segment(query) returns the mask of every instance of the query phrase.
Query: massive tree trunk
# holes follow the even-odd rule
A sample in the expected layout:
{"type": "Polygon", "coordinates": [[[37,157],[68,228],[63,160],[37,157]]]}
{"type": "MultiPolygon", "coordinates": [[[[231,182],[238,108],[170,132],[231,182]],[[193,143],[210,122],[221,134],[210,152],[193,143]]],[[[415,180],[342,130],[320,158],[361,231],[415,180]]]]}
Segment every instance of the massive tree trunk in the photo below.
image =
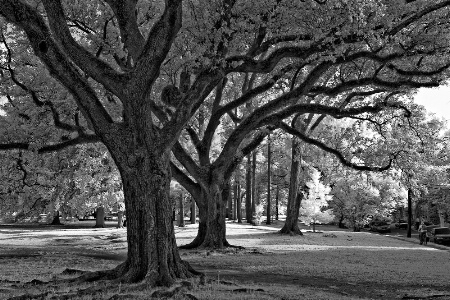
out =
{"type": "Polygon", "coordinates": [[[209,195],[210,205],[208,205],[207,218],[207,228],[205,238],[201,246],[201,247],[206,248],[221,248],[229,246],[228,242],[226,240],[225,211],[226,213],[225,206],[227,199],[223,199],[223,190],[221,190],[218,184],[212,184],[209,189],[209,195]]]}
{"type": "Polygon", "coordinates": [[[193,271],[186,262],[181,261],[176,243],[172,218],[172,204],[169,198],[170,179],[169,154],[155,155],[143,151],[139,152],[135,151],[141,155],[125,161],[117,160],[117,164],[121,174],[127,215],[133,216],[127,219],[127,237],[128,249],[127,260],[116,269],[118,277],[125,282],[137,282],[144,279],[151,285],[170,285],[178,278],[186,278],[191,276],[193,271]]]}
{"type": "Polygon", "coordinates": [[[211,248],[218,249],[230,246],[226,239],[225,217],[226,213],[226,204],[230,196],[230,192],[228,188],[221,189],[218,184],[213,183],[207,190],[202,189],[201,198],[196,200],[199,211],[199,227],[196,238],[189,244],[180,246],[181,249],[204,248],[211,248]]]}
{"type": "Polygon", "coordinates": [[[295,137],[292,140],[292,161],[291,168],[289,192],[288,196],[287,211],[286,220],[284,225],[280,232],[281,233],[290,234],[294,234],[303,235],[298,225],[299,209],[300,209],[301,201],[303,197],[303,193],[299,191],[299,182],[300,162],[297,157],[298,157],[298,150],[299,144],[295,137]]]}

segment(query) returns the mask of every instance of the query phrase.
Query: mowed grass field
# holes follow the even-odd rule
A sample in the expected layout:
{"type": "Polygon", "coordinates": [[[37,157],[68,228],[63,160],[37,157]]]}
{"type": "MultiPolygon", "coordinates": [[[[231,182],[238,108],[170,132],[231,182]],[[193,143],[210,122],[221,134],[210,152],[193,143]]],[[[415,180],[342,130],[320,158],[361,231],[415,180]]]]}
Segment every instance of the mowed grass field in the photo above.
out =
{"type": "MultiPolygon", "coordinates": [[[[180,255],[196,269],[206,274],[206,283],[198,286],[198,279],[191,279],[192,287],[165,299],[450,299],[450,248],[431,244],[422,247],[415,238],[409,240],[401,237],[364,232],[353,232],[332,226],[318,226],[319,233],[305,232],[303,236],[281,235],[277,233],[282,223],[269,226],[254,226],[232,222],[227,224],[227,235],[229,243],[246,249],[231,248],[217,251],[205,250],[180,250],[180,255]]],[[[76,269],[88,271],[105,270],[113,268],[126,258],[126,229],[115,229],[112,222],[108,228],[93,229],[90,223],[81,222],[60,227],[37,226],[0,226],[0,299],[33,299],[31,295],[41,295],[39,299],[137,299],[164,298],[154,294],[155,289],[133,289],[126,286],[104,282],[87,284],[67,283],[60,280],[79,276],[62,272],[67,269],[76,269]],[[88,287],[93,293],[87,292],[88,287]],[[26,295],[32,298],[22,298],[26,295]]],[[[189,243],[196,236],[197,225],[188,225],[183,228],[175,227],[178,245],[189,243]]]]}

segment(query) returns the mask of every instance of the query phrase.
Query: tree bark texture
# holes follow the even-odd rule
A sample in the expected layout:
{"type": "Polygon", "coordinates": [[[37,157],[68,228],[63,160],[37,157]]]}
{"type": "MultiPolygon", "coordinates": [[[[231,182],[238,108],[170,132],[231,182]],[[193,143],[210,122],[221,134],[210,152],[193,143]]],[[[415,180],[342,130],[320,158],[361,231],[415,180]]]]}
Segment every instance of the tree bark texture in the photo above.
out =
{"type": "MultiPolygon", "coordinates": [[[[205,237],[201,247],[206,248],[221,248],[229,246],[228,242],[226,240],[226,230],[225,221],[226,207],[226,203],[228,199],[223,199],[223,191],[220,189],[218,184],[214,184],[210,186],[208,195],[210,200],[207,211],[207,224],[205,237]]],[[[228,194],[228,191],[224,192],[228,194]]]]}
{"type": "Polygon", "coordinates": [[[201,199],[196,199],[198,208],[199,220],[199,226],[196,238],[189,244],[180,246],[181,249],[206,248],[213,249],[218,249],[230,246],[226,239],[225,217],[226,211],[226,204],[231,196],[229,188],[220,189],[219,184],[213,184],[206,190],[202,189],[201,199]]]}
{"type": "Polygon", "coordinates": [[[271,147],[270,134],[268,137],[267,151],[268,149],[267,174],[267,219],[266,224],[269,225],[271,224],[271,147]]]}
{"type": "Polygon", "coordinates": [[[280,231],[280,233],[290,234],[294,234],[303,235],[298,225],[299,209],[300,209],[301,201],[303,197],[303,193],[299,192],[299,182],[300,162],[298,159],[298,151],[299,143],[294,137],[292,140],[292,159],[290,175],[290,184],[289,188],[287,208],[286,219],[285,223],[283,227],[280,231]]]}
{"type": "Polygon", "coordinates": [[[181,260],[176,243],[172,218],[172,206],[169,196],[169,192],[171,176],[169,165],[169,155],[163,155],[159,157],[150,155],[142,155],[140,161],[133,164],[133,168],[123,167],[118,164],[122,177],[125,201],[127,214],[134,217],[127,219],[127,233],[128,253],[126,262],[118,267],[119,276],[126,282],[135,282],[145,279],[152,285],[170,285],[178,278],[185,278],[191,275],[189,265],[181,260]]]}

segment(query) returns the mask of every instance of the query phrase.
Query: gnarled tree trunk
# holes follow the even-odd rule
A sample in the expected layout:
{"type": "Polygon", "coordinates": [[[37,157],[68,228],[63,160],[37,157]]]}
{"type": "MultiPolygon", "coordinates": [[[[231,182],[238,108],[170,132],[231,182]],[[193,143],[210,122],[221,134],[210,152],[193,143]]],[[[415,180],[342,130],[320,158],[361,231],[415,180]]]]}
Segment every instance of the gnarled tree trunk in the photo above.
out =
{"type": "Polygon", "coordinates": [[[218,184],[213,183],[207,190],[202,189],[202,191],[200,199],[195,199],[198,207],[199,221],[199,227],[196,238],[189,244],[180,246],[181,249],[204,248],[209,248],[218,249],[230,246],[226,239],[226,229],[225,224],[226,208],[226,204],[230,196],[230,192],[227,188],[221,189],[218,184]]]}
{"type": "Polygon", "coordinates": [[[201,246],[205,248],[222,248],[230,245],[228,243],[226,240],[226,236],[225,215],[226,211],[225,206],[227,199],[223,199],[223,191],[220,189],[218,184],[214,184],[210,186],[209,193],[209,202],[207,214],[207,228],[205,238],[201,246]]]}
{"type": "Polygon", "coordinates": [[[116,268],[118,278],[125,282],[137,282],[145,279],[151,285],[170,285],[178,278],[186,278],[195,273],[189,265],[181,260],[176,243],[172,218],[172,204],[169,198],[170,179],[169,154],[156,155],[140,151],[140,156],[129,158],[125,161],[117,160],[117,164],[122,177],[124,195],[127,215],[134,217],[127,219],[127,237],[128,249],[127,260],[116,268]]]}

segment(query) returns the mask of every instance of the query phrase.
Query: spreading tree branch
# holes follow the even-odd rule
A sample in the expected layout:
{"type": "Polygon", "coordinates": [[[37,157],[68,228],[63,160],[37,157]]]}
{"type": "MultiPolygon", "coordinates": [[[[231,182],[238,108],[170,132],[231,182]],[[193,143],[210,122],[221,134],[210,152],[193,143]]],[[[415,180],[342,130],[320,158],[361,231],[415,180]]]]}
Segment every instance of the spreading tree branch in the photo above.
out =
{"type": "Polygon", "coordinates": [[[137,0],[127,0],[123,1],[115,0],[105,0],[109,5],[113,11],[117,19],[120,30],[121,40],[125,47],[128,51],[135,62],[138,60],[141,53],[144,48],[145,44],[145,40],[139,29],[137,22],[137,18],[136,9],[137,0]]]}
{"type": "MultiPolygon", "coordinates": [[[[100,142],[99,136],[94,135],[81,135],[76,138],[59,143],[41,146],[37,151],[39,154],[58,151],[75,145],[86,144],[96,143],[100,142]]],[[[22,142],[16,142],[12,143],[6,143],[0,144],[0,151],[19,149],[20,150],[29,150],[33,147],[32,143],[22,142]]]]}
{"type": "Polygon", "coordinates": [[[172,162],[171,161],[170,168],[171,166],[171,171],[173,178],[185,188],[194,198],[194,199],[198,199],[200,197],[201,189],[199,184],[194,181],[172,162]]]}
{"type": "Polygon", "coordinates": [[[159,20],[155,23],[151,29],[146,42],[137,60],[134,68],[130,74],[130,80],[126,88],[138,92],[132,97],[137,101],[138,105],[146,101],[156,79],[159,75],[161,66],[169,51],[182,24],[182,0],[166,0],[164,11],[159,20]]]}
{"type": "Polygon", "coordinates": [[[305,142],[309,144],[313,145],[324,151],[334,155],[343,165],[355,170],[364,171],[377,171],[379,172],[387,170],[391,167],[393,162],[399,154],[399,152],[391,154],[389,160],[387,164],[383,166],[369,166],[356,164],[346,159],[344,155],[339,151],[326,145],[320,141],[314,139],[307,136],[303,133],[290,126],[283,122],[280,122],[278,125],[280,129],[284,130],[286,132],[299,138],[305,142]]]}
{"type": "Polygon", "coordinates": [[[91,87],[87,81],[79,72],[59,46],[52,38],[49,30],[44,19],[39,15],[35,9],[22,1],[4,0],[0,0],[0,14],[8,21],[13,23],[22,28],[25,32],[35,53],[44,63],[56,79],[60,81],[73,96],[87,121],[91,123],[96,132],[103,134],[111,130],[112,119],[97,97],[95,92],[91,87]]]}
{"type": "Polygon", "coordinates": [[[173,153],[175,157],[191,175],[195,178],[205,178],[206,173],[205,175],[201,169],[188,153],[185,150],[182,145],[178,142],[176,142],[172,149],[172,153],[173,153]]]}
{"type": "MultiPolygon", "coordinates": [[[[16,76],[14,71],[11,66],[12,57],[12,53],[10,48],[2,32],[2,41],[7,51],[7,69],[10,74],[11,80],[20,88],[26,92],[30,95],[33,102],[37,107],[42,107],[46,106],[50,109],[54,123],[55,127],[68,131],[74,131],[81,132],[85,130],[78,124],[76,126],[61,121],[60,115],[56,108],[52,102],[48,100],[44,101],[40,100],[36,92],[18,80],[16,76]]],[[[10,101],[12,103],[10,96],[8,94],[8,98],[10,101]]]]}
{"type": "Polygon", "coordinates": [[[43,2],[47,15],[50,27],[53,33],[55,38],[63,48],[65,53],[85,72],[91,77],[105,86],[106,89],[117,95],[121,95],[124,88],[124,78],[106,63],[96,57],[75,41],[71,34],[67,25],[66,18],[62,7],[61,0],[43,0],[43,2]]]}

